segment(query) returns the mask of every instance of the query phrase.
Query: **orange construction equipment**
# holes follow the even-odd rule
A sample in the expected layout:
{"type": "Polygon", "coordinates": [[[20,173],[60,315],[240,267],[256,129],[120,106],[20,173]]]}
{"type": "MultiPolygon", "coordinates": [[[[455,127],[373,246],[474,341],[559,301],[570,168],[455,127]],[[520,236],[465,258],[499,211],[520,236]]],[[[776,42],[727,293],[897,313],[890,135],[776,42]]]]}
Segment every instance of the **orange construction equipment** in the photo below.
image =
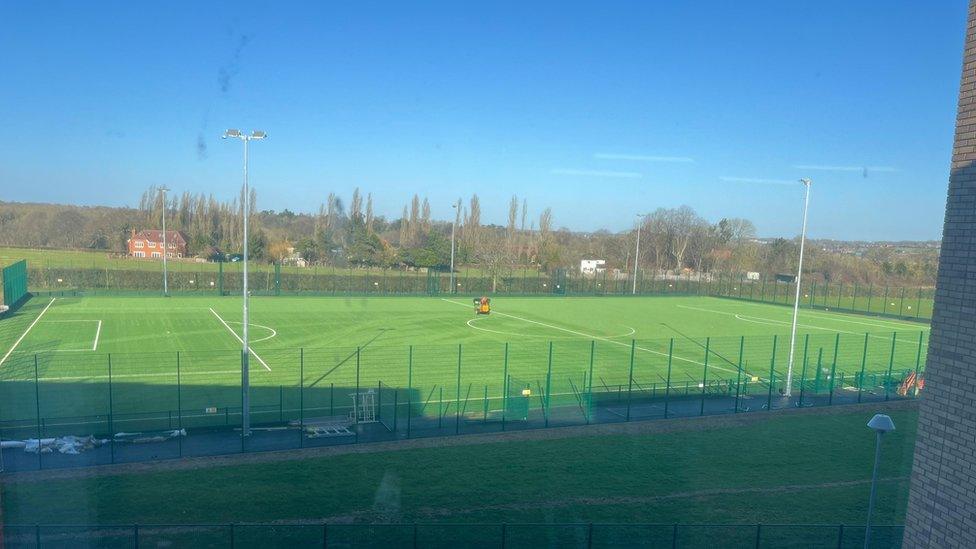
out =
{"type": "Polygon", "coordinates": [[[917,396],[924,388],[924,380],[918,376],[912,371],[899,386],[896,391],[900,396],[917,396]]]}
{"type": "Polygon", "coordinates": [[[490,298],[486,297],[479,298],[475,298],[473,301],[475,308],[476,314],[484,314],[486,315],[490,313],[490,298]]]}

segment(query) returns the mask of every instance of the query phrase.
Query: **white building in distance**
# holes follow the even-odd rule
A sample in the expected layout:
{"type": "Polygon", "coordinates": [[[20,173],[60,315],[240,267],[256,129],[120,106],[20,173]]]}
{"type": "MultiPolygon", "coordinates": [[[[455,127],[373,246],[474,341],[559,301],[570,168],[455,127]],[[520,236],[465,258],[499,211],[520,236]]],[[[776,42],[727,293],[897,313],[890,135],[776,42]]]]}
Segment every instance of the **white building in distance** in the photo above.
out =
{"type": "Polygon", "coordinates": [[[605,272],[606,270],[606,261],[598,259],[585,259],[580,261],[580,273],[583,275],[593,275],[605,272]]]}

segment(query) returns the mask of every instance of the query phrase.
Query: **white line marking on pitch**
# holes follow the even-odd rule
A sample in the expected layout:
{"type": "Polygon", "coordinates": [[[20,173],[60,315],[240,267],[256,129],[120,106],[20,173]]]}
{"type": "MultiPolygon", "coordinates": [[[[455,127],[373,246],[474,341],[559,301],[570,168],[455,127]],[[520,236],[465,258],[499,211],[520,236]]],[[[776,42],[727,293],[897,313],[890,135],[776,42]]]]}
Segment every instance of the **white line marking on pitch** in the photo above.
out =
{"type": "MultiPolygon", "coordinates": [[[[503,335],[520,337],[524,337],[525,334],[506,332],[480,327],[473,324],[475,321],[483,319],[487,317],[477,317],[465,322],[468,326],[474,329],[487,332],[503,335]]],[[[635,329],[631,327],[623,325],[626,328],[628,328],[629,332],[624,334],[604,336],[610,338],[618,338],[631,336],[636,333],[635,329]]]]}
{"type": "Polygon", "coordinates": [[[25,331],[16,341],[13,345],[1,359],[0,357],[0,365],[2,365],[31,330],[51,306],[54,302],[56,298],[52,298],[48,304],[28,327],[25,331]]]}
{"type": "MultiPolygon", "coordinates": [[[[603,341],[630,348],[629,344],[602,337],[552,325],[529,319],[497,311],[493,311],[493,313],[504,316],[550,328],[563,331],[584,337],[603,341]]],[[[635,346],[636,349],[661,356],[668,356],[668,353],[662,352],[639,346],[635,346]]],[[[704,363],[691,359],[684,358],[676,355],[672,355],[673,359],[704,366],[704,363]]],[[[711,365],[709,367],[731,373],[738,373],[737,371],[728,369],[719,366],[711,365]]],[[[442,298],[443,301],[466,307],[470,306],[466,304],[442,298]]]]}
{"type": "MultiPolygon", "coordinates": [[[[769,325],[776,325],[791,326],[790,322],[760,317],[755,317],[729,312],[682,305],[676,307],[731,316],[740,321],[769,325]]],[[[842,333],[859,336],[865,334],[862,332],[857,332],[845,330],[837,328],[828,328],[814,325],[797,323],[797,327],[820,330],[835,333],[842,333]]],[[[889,337],[869,333],[867,337],[888,341],[889,337]]],[[[900,340],[910,342],[911,339],[900,340]]]]}
{"type": "MultiPolygon", "coordinates": [[[[229,326],[227,322],[222,319],[218,313],[211,308],[209,308],[210,311],[239,342],[243,345],[243,341],[241,337],[239,337],[235,331],[229,326]]],[[[270,372],[272,370],[261,357],[248,345],[248,349],[265,369],[270,372]]]]}
{"type": "MultiPolygon", "coordinates": [[[[249,325],[269,330],[272,334],[266,337],[254,340],[251,340],[251,343],[255,343],[265,341],[277,336],[277,331],[270,327],[254,323],[249,323],[249,325]]],[[[228,324],[235,324],[242,325],[242,322],[232,321],[227,321],[228,324]]]]}
{"type": "Polygon", "coordinates": [[[102,326],[102,322],[103,321],[99,320],[98,321],[94,342],[92,349],[92,351],[96,351],[97,349],[100,333],[102,326]]]}
{"type": "MultiPolygon", "coordinates": [[[[901,321],[889,320],[881,318],[871,318],[871,321],[859,320],[854,320],[838,317],[853,314],[845,312],[832,312],[806,309],[802,311],[805,316],[818,316],[832,321],[873,326],[890,330],[894,327],[900,328],[904,331],[919,331],[919,326],[923,330],[929,330],[930,326],[921,325],[917,323],[901,321]]],[[[768,304],[760,303],[744,303],[741,305],[760,307],[764,307],[768,304]]]]}
{"type": "MultiPolygon", "coordinates": [[[[131,378],[156,377],[171,377],[175,379],[177,376],[176,372],[166,372],[162,373],[123,374],[87,376],[42,377],[38,380],[47,381],[84,380],[108,379],[131,378]]],[[[223,370],[221,371],[215,371],[181,372],[180,376],[197,375],[212,375],[235,374],[240,374],[240,370],[223,370]]]]}

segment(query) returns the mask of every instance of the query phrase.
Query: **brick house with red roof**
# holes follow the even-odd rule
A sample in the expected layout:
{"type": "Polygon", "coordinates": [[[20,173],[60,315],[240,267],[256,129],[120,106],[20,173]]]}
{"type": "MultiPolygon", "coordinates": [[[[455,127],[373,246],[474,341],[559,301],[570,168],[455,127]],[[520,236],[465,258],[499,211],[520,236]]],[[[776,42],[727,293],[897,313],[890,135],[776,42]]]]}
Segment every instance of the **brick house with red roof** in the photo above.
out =
{"type": "MultiPolygon", "coordinates": [[[[144,230],[137,232],[133,229],[130,237],[127,241],[129,257],[156,259],[161,258],[163,250],[163,235],[161,230],[144,230]]],[[[180,231],[166,231],[167,258],[184,258],[187,253],[187,241],[180,231]]]]}

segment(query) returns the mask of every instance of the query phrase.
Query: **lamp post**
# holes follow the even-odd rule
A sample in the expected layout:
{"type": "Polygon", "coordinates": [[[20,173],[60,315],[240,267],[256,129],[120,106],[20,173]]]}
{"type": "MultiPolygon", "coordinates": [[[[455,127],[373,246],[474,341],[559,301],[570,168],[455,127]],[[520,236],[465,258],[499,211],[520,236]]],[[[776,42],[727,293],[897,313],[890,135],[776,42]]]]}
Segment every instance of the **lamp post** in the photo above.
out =
{"type": "Polygon", "coordinates": [[[165,185],[159,189],[162,205],[162,242],[163,250],[162,254],[163,264],[163,293],[164,297],[168,296],[168,282],[167,259],[168,251],[166,229],[166,221],[167,211],[166,192],[169,190],[165,185]]]}
{"type": "Polygon", "coordinates": [[[881,453],[881,442],[884,434],[895,430],[895,426],[892,420],[888,415],[881,414],[877,414],[868,422],[867,426],[876,432],[876,446],[874,463],[865,531],[864,542],[863,548],[868,549],[870,544],[871,526],[871,522],[876,494],[876,486],[881,453]]]}
{"type": "Polygon", "coordinates": [[[805,186],[805,197],[803,215],[799,256],[796,280],[795,297],[791,329],[791,334],[789,360],[786,383],[786,387],[784,393],[786,397],[790,397],[792,390],[792,383],[794,363],[795,361],[794,356],[796,340],[796,336],[801,287],[801,281],[807,224],[809,202],[811,185],[812,183],[810,179],[805,178],[798,181],[805,186]]]}
{"type": "Polygon", "coordinates": [[[636,243],[634,271],[632,285],[632,295],[636,295],[637,282],[639,258],[641,229],[644,218],[648,214],[636,214],[638,218],[638,223],[636,243]]]}
{"type": "Polygon", "coordinates": [[[243,278],[242,284],[243,292],[242,355],[242,436],[249,436],[250,432],[249,399],[249,353],[250,355],[248,332],[249,314],[248,303],[249,299],[248,290],[248,223],[250,203],[249,199],[248,176],[248,141],[264,139],[268,136],[262,131],[253,131],[249,136],[235,129],[228,129],[223,133],[222,139],[233,138],[240,139],[243,143],[243,188],[244,192],[243,205],[243,266],[242,270],[243,278]]]}
{"type": "Polygon", "coordinates": [[[455,210],[455,216],[452,223],[451,242],[450,276],[451,292],[452,294],[456,292],[455,277],[454,265],[455,259],[455,233],[457,222],[458,203],[452,204],[452,209],[455,210]]]}

